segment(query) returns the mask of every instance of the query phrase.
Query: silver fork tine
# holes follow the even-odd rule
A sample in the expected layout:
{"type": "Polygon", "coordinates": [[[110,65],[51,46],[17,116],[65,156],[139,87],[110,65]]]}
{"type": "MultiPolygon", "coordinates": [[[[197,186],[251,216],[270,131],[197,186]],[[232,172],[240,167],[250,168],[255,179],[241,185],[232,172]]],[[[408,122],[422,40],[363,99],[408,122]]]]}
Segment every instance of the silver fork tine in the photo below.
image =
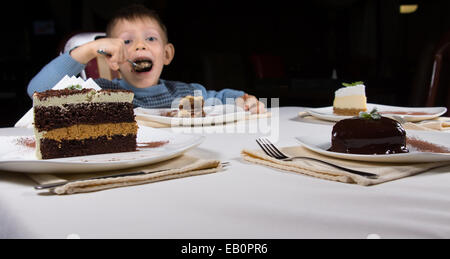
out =
{"type": "Polygon", "coordinates": [[[272,145],[271,146],[271,142],[266,139],[262,138],[260,138],[259,141],[257,140],[258,143],[265,152],[268,155],[277,159],[282,159],[289,158],[286,156],[282,153],[276,148],[272,145]]]}
{"type": "Polygon", "coordinates": [[[267,146],[262,143],[261,139],[256,139],[257,144],[259,145],[264,152],[265,153],[270,156],[276,158],[276,156],[267,148],[265,147],[267,146]]]}
{"type": "Polygon", "coordinates": [[[270,148],[267,144],[264,143],[263,139],[260,138],[259,141],[259,143],[265,153],[270,156],[277,159],[280,159],[280,157],[271,149],[270,148]]]}
{"type": "Polygon", "coordinates": [[[269,150],[272,155],[271,156],[277,159],[281,159],[283,157],[273,149],[268,145],[266,140],[262,138],[260,140],[262,144],[265,148],[269,150]]]}
{"type": "Polygon", "coordinates": [[[264,137],[263,142],[265,142],[265,146],[266,144],[270,150],[271,149],[277,156],[277,158],[282,159],[288,158],[289,157],[284,154],[269,141],[269,140],[265,138],[264,137]]]}

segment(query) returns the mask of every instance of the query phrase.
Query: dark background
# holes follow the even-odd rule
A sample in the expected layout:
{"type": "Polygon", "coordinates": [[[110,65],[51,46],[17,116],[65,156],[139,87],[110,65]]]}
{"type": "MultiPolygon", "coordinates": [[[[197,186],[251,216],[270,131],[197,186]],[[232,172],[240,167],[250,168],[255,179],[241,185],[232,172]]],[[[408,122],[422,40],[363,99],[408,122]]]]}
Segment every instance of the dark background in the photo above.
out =
{"type": "MultiPolygon", "coordinates": [[[[25,92],[29,81],[41,68],[59,54],[67,38],[74,33],[104,31],[107,20],[113,11],[132,2],[140,3],[158,11],[168,27],[170,41],[175,45],[176,53],[173,63],[164,70],[162,79],[201,83],[208,89],[230,88],[243,90],[259,97],[280,97],[281,106],[302,106],[319,107],[332,105],[335,90],[340,87],[341,82],[365,81],[367,88],[368,102],[407,106],[424,106],[426,89],[430,83],[433,54],[437,43],[444,33],[450,30],[450,1],[350,0],[333,1],[328,0],[284,2],[214,1],[203,3],[194,1],[150,0],[133,1],[115,0],[46,0],[1,4],[3,36],[0,55],[1,75],[2,82],[0,91],[1,127],[12,126],[33,104],[25,92]],[[400,14],[399,9],[400,4],[419,4],[418,10],[411,14],[400,14]]],[[[442,99],[436,104],[446,106],[442,99]]]]}

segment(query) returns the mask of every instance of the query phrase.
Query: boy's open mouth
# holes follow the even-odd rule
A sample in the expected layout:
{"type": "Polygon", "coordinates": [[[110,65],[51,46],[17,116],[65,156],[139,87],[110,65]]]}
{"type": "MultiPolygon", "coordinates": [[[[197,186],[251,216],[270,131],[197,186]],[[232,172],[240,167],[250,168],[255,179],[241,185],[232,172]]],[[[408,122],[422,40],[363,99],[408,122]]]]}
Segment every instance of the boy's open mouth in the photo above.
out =
{"type": "Polygon", "coordinates": [[[137,65],[133,67],[135,72],[141,73],[144,72],[148,72],[152,70],[153,64],[152,60],[148,59],[138,59],[133,62],[137,65]]]}

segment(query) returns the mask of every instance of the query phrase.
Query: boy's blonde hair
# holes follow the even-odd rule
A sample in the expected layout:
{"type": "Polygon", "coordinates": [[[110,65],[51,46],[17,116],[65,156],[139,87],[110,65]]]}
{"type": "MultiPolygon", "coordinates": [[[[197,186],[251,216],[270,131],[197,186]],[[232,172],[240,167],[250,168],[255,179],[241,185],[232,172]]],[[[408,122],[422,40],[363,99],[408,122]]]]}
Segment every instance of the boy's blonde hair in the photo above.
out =
{"type": "Polygon", "coordinates": [[[168,34],[167,29],[165,25],[156,11],[149,9],[143,5],[139,4],[133,4],[118,10],[112,17],[109,21],[106,28],[107,37],[111,36],[111,32],[118,21],[123,20],[131,21],[144,18],[148,18],[152,19],[158,23],[162,30],[164,35],[163,35],[165,43],[168,43],[168,34]]]}

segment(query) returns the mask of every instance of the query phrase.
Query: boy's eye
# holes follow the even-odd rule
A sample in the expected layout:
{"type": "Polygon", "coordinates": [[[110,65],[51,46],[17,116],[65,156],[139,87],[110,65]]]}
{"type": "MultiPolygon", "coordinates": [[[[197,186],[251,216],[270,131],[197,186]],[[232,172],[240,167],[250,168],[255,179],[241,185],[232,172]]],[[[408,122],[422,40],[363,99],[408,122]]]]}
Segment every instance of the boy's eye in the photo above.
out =
{"type": "Polygon", "coordinates": [[[126,44],[130,44],[131,42],[131,40],[124,40],[125,45],[126,44]]]}
{"type": "Polygon", "coordinates": [[[147,40],[150,41],[155,41],[158,39],[155,37],[148,37],[147,40]]]}

